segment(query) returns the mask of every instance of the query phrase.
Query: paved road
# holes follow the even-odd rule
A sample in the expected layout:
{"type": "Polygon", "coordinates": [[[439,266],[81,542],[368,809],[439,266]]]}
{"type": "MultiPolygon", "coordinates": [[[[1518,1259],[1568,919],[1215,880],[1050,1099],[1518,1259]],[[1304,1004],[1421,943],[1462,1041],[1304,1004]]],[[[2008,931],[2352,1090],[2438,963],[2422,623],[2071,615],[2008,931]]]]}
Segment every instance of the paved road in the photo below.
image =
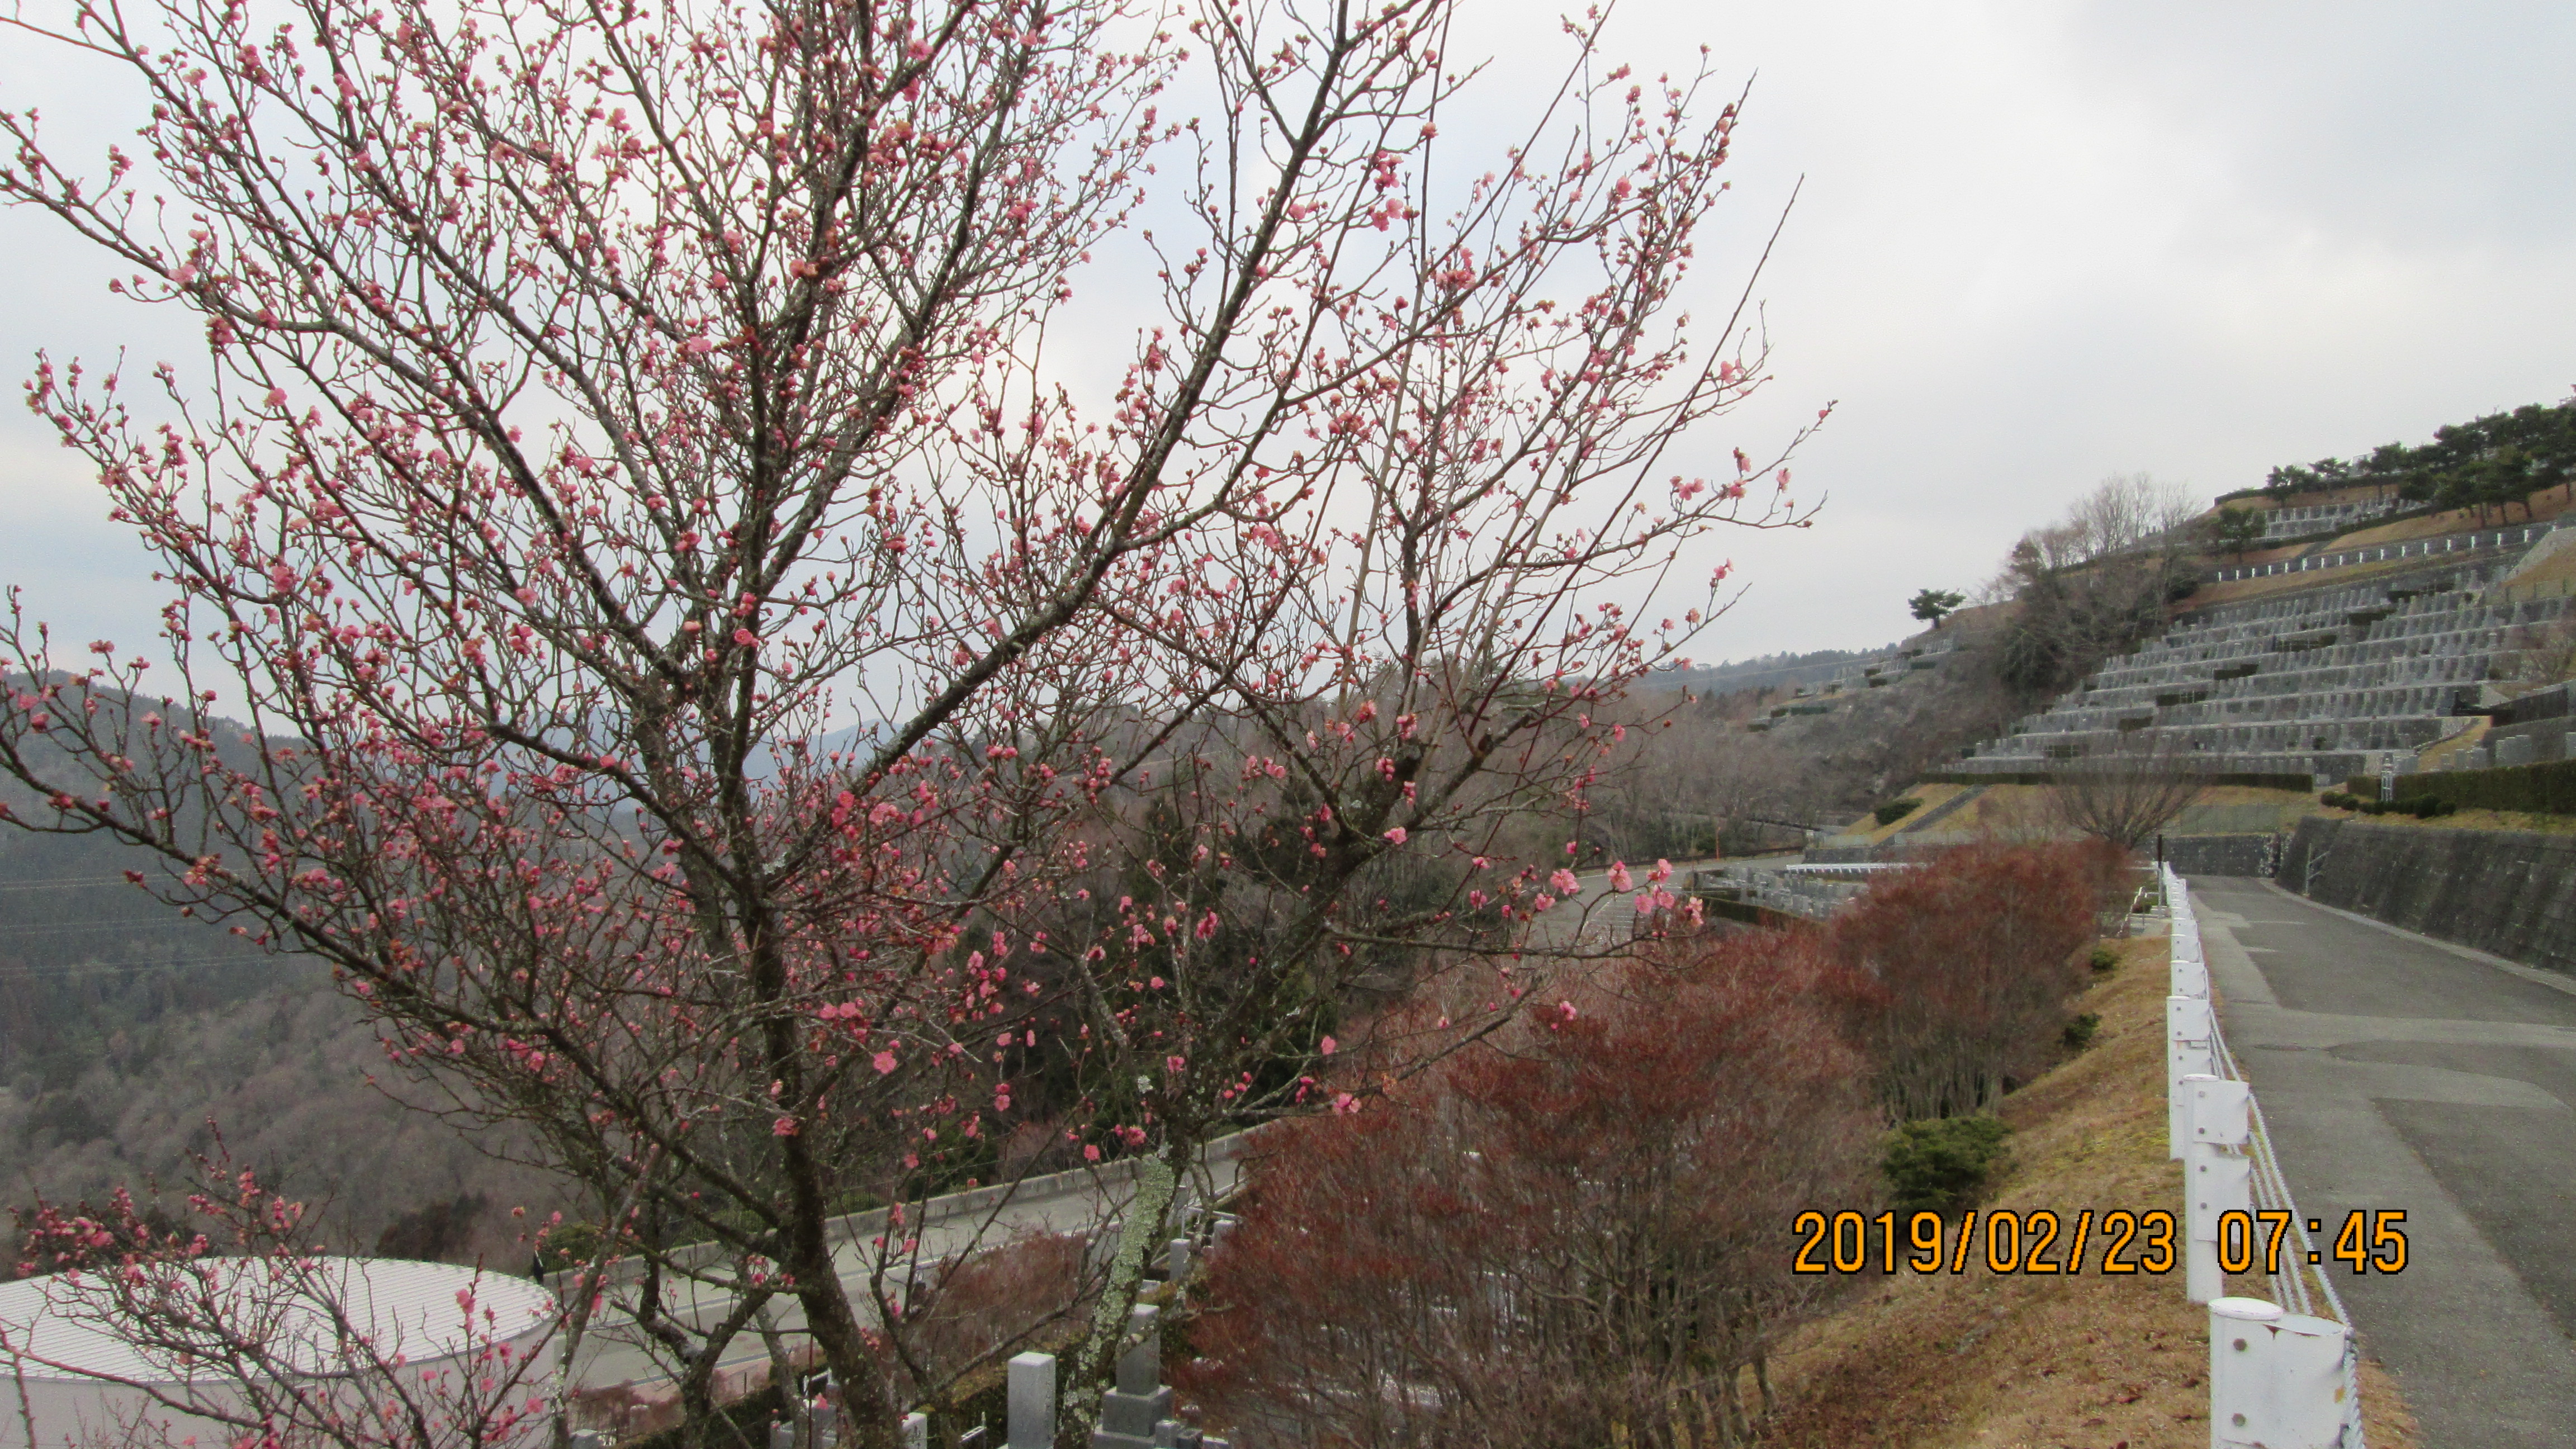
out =
{"type": "Polygon", "coordinates": [[[2395,1372],[2431,1449],[2576,1445],[2576,982],[2315,905],[2259,879],[2208,878],[2191,881],[2227,1036],[2257,1094],[2302,1213],[2324,1222],[2326,1248],[2348,1210],[2404,1209],[2411,1256],[2403,1273],[2356,1278],[2338,1264],[2335,1278],[2369,1353],[2395,1372]]]}
{"type": "MultiPolygon", "coordinates": [[[[923,1261],[989,1248],[1027,1234],[1084,1233],[1122,1212],[1134,1188],[1123,1171],[1066,1174],[1035,1181],[1000,1204],[985,1203],[972,1193],[931,1203],[928,1224],[920,1233],[923,1261]]],[[[625,1313],[611,1308],[585,1337],[570,1378],[580,1388],[593,1389],[624,1383],[653,1383],[668,1377],[625,1313]]],[[[834,1263],[863,1322],[874,1322],[868,1283],[875,1254],[871,1236],[883,1229],[878,1214],[862,1215],[859,1236],[835,1245],[834,1263]]],[[[731,1295],[684,1283],[674,1286],[673,1316],[702,1325],[715,1322],[731,1307],[731,1295]]],[[[1239,1168],[1230,1154],[1213,1157],[1190,1187],[1201,1201],[1230,1192],[1239,1168]]],[[[719,1367],[728,1370],[766,1361],[766,1349],[755,1334],[736,1339],[719,1367]]],[[[790,1298],[777,1303],[775,1321],[792,1342],[802,1343],[803,1310],[790,1298]]],[[[612,1288],[611,1303],[617,1303],[623,1290],[612,1288]]]]}

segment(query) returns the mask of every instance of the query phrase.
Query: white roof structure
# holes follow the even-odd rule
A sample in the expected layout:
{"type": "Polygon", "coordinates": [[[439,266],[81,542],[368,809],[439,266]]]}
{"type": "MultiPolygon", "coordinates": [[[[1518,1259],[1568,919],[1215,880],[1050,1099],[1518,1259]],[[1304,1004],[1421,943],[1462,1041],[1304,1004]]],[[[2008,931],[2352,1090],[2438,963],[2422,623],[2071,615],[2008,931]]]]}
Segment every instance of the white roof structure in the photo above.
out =
{"type": "MultiPolygon", "coordinates": [[[[499,1344],[518,1365],[541,1345],[557,1318],[554,1295],[537,1282],[451,1265],[400,1260],[322,1257],[285,1265],[258,1258],[204,1260],[179,1287],[187,1317],[220,1318],[228,1333],[259,1346],[268,1363],[307,1380],[360,1382],[377,1363],[400,1362],[409,1383],[449,1365],[461,1368],[499,1344]]],[[[170,1409],[169,1402],[215,1406],[239,1403],[239,1394],[222,1364],[187,1356],[179,1342],[143,1342],[112,1312],[109,1294],[95,1273],[63,1273],[0,1285],[0,1398],[28,1400],[0,1404],[0,1449],[57,1449],[114,1442],[222,1443],[221,1428],[170,1409]]],[[[523,1380],[531,1391],[544,1392],[549,1375],[529,1372],[523,1380]]]]}

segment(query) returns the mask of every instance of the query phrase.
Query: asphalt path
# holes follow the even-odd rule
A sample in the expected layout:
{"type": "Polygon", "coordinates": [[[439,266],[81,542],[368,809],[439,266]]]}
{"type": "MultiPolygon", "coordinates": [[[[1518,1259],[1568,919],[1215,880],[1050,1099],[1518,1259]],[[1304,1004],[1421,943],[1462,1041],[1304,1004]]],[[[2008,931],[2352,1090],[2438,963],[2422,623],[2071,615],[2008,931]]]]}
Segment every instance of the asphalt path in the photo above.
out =
{"type": "MultiPolygon", "coordinates": [[[[1068,1173],[1030,1183],[996,1204],[990,1194],[961,1194],[927,1204],[918,1261],[926,1265],[947,1256],[982,1251],[1026,1235],[1091,1232],[1120,1215],[1132,1194],[1132,1183],[1116,1167],[1099,1173],[1068,1173]]],[[[621,1288],[615,1286],[576,1352],[568,1380],[579,1391],[664,1382],[670,1372],[644,1344],[630,1314],[616,1307],[621,1288]]],[[[1598,945],[1628,932],[1637,913],[1625,899],[1611,898],[1606,871],[1580,877],[1583,890],[1580,899],[1559,904],[1541,919],[1535,933],[1541,945],[1560,946],[1578,930],[1585,945],[1598,945]]],[[[864,1323],[875,1322],[869,1283],[877,1254],[871,1240],[883,1230],[876,1213],[852,1219],[852,1229],[835,1247],[835,1267],[864,1323]]],[[[694,1324],[715,1324],[732,1308],[732,1295],[684,1283],[671,1285],[671,1315],[694,1324]]],[[[1235,1184],[1242,1164],[1228,1153],[1210,1158],[1195,1175],[1191,1190],[1200,1202],[1222,1198],[1235,1184]]],[[[766,1361],[766,1347],[756,1334],[745,1333],[719,1364],[722,1371],[766,1361]]],[[[776,1301],[772,1322],[793,1343],[802,1341],[803,1314],[792,1298],[776,1301]]],[[[1636,888],[1645,889],[1648,866],[1634,866],[1636,888]]],[[[1689,865],[1676,863],[1674,881],[1687,883],[1689,865]]]]}
{"type": "Polygon", "coordinates": [[[2402,1273],[2358,1276],[2340,1262],[2331,1269],[2367,1353],[2393,1371],[2431,1449],[2576,1446],[2576,981],[2317,905],[2262,880],[2211,877],[2191,881],[2227,1038],[2255,1091],[2302,1214],[2323,1224],[2317,1246],[2327,1250],[2349,1211],[2404,1210],[2409,1253],[2402,1273]]]}

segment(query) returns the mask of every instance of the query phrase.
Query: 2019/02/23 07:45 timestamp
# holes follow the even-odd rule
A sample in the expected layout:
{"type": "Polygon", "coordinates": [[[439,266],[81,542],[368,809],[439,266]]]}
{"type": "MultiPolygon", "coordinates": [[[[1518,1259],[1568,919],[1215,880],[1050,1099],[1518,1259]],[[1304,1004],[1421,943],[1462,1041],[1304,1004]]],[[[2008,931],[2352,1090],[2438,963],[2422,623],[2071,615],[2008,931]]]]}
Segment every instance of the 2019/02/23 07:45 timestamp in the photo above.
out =
{"type": "MultiPolygon", "coordinates": [[[[1798,1274],[1881,1272],[1962,1273],[1973,1260],[1993,1272],[2032,1274],[2166,1274],[2179,1264],[2179,1221],[2172,1211],[2115,1209],[2099,1212],[2089,1208],[2065,1214],[2045,1209],[1968,1211],[1955,1225],[1938,1213],[1801,1212],[1790,1227],[1800,1239],[1791,1267],[1798,1274]],[[2088,1260],[2088,1245],[2100,1246],[2099,1260],[2088,1260]]],[[[2353,1211],[2347,1215],[2330,1251],[2309,1249],[2307,1262],[2342,1261],[2357,1273],[2402,1271],[2409,1261],[2403,1210],[2353,1211]]],[[[2224,1212],[2216,1225],[2218,1264],[2227,1273],[2280,1273],[2292,1214],[2281,1210],[2224,1212]]],[[[2309,1231],[2322,1232],[2323,1220],[2310,1218],[2309,1231]]]]}

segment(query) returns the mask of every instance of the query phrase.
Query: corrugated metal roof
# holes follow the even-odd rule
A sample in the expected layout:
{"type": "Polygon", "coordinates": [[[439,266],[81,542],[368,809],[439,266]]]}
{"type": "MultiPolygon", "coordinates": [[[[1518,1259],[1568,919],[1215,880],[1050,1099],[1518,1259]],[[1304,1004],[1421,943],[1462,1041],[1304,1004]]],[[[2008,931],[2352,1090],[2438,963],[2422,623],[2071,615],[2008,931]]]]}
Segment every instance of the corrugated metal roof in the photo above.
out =
{"type": "MultiPolygon", "coordinates": [[[[454,1356],[482,1341],[522,1339],[552,1321],[556,1300],[540,1285],[526,1280],[447,1264],[321,1256],[302,1260],[204,1259],[181,1270],[161,1270],[169,1301],[192,1325],[220,1323],[241,1342],[260,1343],[297,1370],[318,1375],[345,1371],[352,1335],[371,1340],[380,1356],[398,1353],[414,1365],[454,1356]],[[475,1326],[468,1330],[464,1297],[470,1295],[475,1326]]],[[[26,1378],[61,1380],[111,1376],[140,1382],[175,1383],[206,1375],[181,1368],[182,1349],[221,1341],[191,1332],[146,1345],[118,1327],[109,1296],[94,1274],[67,1273],[0,1284],[0,1331],[8,1341],[0,1365],[21,1357],[26,1378]]]]}

